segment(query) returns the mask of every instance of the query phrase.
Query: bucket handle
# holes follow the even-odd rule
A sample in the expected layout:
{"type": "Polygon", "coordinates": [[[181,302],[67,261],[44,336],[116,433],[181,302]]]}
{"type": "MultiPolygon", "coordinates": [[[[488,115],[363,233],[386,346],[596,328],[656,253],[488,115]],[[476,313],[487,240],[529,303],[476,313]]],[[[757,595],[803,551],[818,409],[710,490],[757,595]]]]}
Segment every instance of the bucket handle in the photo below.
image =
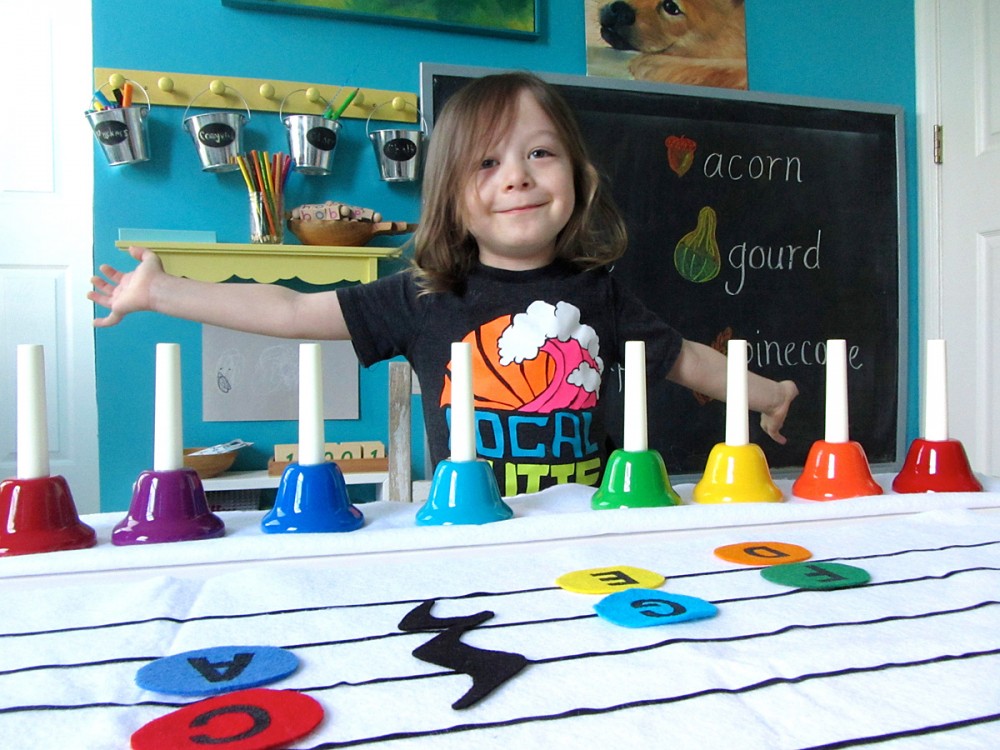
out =
{"type": "MultiPolygon", "coordinates": [[[[242,101],[246,110],[248,122],[251,118],[250,109],[246,100],[238,90],[228,85],[223,83],[223,95],[227,90],[232,90],[242,101]]],[[[210,85],[196,95],[188,104],[182,117],[182,128],[184,127],[183,123],[187,118],[187,114],[194,102],[205,93],[212,90],[212,85],[210,85]]]]}
{"type": "MultiPolygon", "coordinates": [[[[141,90],[146,100],[146,106],[147,114],[151,107],[151,103],[147,89],[134,80],[125,78],[124,81],[132,84],[140,90],[141,90]]],[[[98,91],[113,85],[108,81],[98,87],[98,91]]],[[[140,117],[142,117],[142,113],[140,113],[140,117]]]]}
{"type": "MultiPolygon", "coordinates": [[[[380,104],[373,107],[366,121],[366,133],[370,139],[371,136],[370,131],[370,122],[375,112],[387,104],[392,104],[395,106],[394,102],[398,99],[404,101],[398,97],[391,100],[388,100],[380,104]]],[[[427,126],[426,121],[422,114],[421,110],[418,107],[417,114],[419,118],[422,132],[426,135],[427,131],[427,126]]],[[[406,108],[405,101],[402,107],[396,108],[401,110],[406,108]]]]}
{"type": "MultiPolygon", "coordinates": [[[[307,92],[308,89],[301,88],[303,89],[296,89],[288,93],[282,100],[279,106],[279,121],[284,122],[283,115],[283,107],[288,98],[294,94],[300,92],[307,92]]],[[[317,97],[322,100],[325,105],[329,108],[330,101],[321,95],[317,97]]],[[[335,99],[343,87],[340,88],[334,96],[335,99]]]]}

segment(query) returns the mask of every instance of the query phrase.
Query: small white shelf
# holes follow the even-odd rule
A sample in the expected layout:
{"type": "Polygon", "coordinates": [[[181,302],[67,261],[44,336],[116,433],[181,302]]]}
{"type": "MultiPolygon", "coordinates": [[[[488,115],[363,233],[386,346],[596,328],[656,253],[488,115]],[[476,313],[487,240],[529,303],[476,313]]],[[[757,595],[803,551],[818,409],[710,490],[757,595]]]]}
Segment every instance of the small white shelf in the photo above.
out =
{"type": "MultiPolygon", "coordinates": [[[[266,470],[256,470],[254,471],[243,471],[227,472],[215,477],[202,480],[202,484],[206,492],[234,490],[263,489],[273,489],[278,487],[280,480],[280,476],[272,475],[266,470]]],[[[374,485],[376,489],[376,499],[381,499],[382,491],[382,486],[388,477],[388,472],[345,472],[343,476],[347,485],[374,485]]]]}

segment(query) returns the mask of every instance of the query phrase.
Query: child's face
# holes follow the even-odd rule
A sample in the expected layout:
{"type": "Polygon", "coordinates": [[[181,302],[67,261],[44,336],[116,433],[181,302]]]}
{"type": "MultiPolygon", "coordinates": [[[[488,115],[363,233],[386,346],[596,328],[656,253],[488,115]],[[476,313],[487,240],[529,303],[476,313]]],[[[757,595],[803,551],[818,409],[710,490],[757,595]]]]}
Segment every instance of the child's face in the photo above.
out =
{"type": "Polygon", "coordinates": [[[464,217],[469,233],[477,239],[480,261],[485,265],[514,270],[524,270],[545,266],[554,259],[556,237],[570,219],[575,203],[573,168],[565,147],[556,134],[555,127],[530,93],[522,92],[519,97],[516,116],[502,139],[487,150],[479,168],[466,184],[463,199],[464,217]]]}

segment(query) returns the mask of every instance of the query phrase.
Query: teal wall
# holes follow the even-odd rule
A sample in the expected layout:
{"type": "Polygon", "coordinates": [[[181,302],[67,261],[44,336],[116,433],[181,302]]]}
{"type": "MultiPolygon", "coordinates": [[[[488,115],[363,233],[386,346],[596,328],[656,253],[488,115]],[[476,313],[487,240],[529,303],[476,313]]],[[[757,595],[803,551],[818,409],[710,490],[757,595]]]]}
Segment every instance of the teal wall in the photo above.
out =
{"type": "MultiPolygon", "coordinates": [[[[522,68],[564,74],[585,74],[583,0],[541,0],[542,34],[535,42],[311,16],[257,12],[223,7],[220,0],[93,0],[94,66],[351,85],[380,89],[418,92],[419,62],[522,68]]],[[[916,218],[914,20],[913,0],[881,0],[875,13],[871,3],[853,0],[831,3],[797,0],[747,0],[750,88],[757,91],[902,105],[906,113],[910,275],[910,352],[916,351],[916,218]]],[[[185,445],[208,445],[239,437],[256,444],[241,452],[236,468],[262,468],[273,444],[297,441],[295,422],[201,423],[201,326],[148,313],[134,315],[117,327],[96,332],[102,510],[127,509],[133,480],[152,465],[154,352],[157,341],[180,342],[182,349],[185,445]]],[[[131,264],[114,245],[120,227],[215,231],[220,242],[247,241],[246,190],[239,175],[202,173],[190,138],[181,130],[182,108],[154,107],[148,120],[152,160],[140,165],[109,168],[95,148],[94,263],[131,264]]],[[[419,199],[416,185],[381,183],[362,120],[346,120],[336,152],[334,174],[327,177],[291,176],[287,206],[331,198],[378,209],[387,219],[418,221],[419,199]]],[[[388,367],[383,363],[361,373],[361,419],[327,422],[327,440],[386,439],[388,367]]],[[[246,149],[287,150],[284,128],[275,114],[256,113],[247,129],[246,149]]],[[[915,399],[908,403],[908,425],[917,425],[915,399]]]]}

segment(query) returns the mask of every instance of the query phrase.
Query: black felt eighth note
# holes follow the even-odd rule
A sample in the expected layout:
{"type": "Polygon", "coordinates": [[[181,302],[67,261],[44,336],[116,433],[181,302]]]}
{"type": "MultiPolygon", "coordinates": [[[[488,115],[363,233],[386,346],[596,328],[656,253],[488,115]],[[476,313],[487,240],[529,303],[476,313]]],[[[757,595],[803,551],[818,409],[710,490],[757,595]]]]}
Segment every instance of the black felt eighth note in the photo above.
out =
{"type": "Polygon", "coordinates": [[[457,710],[472,706],[517,674],[528,664],[528,659],[520,654],[475,648],[460,641],[463,635],[494,617],[494,613],[489,611],[461,617],[438,618],[430,614],[435,600],[429,600],[422,603],[409,612],[397,626],[404,632],[430,632],[441,631],[439,635],[413,651],[413,656],[425,662],[452,669],[457,673],[469,675],[472,679],[472,687],[458,700],[451,707],[457,710]]]}

